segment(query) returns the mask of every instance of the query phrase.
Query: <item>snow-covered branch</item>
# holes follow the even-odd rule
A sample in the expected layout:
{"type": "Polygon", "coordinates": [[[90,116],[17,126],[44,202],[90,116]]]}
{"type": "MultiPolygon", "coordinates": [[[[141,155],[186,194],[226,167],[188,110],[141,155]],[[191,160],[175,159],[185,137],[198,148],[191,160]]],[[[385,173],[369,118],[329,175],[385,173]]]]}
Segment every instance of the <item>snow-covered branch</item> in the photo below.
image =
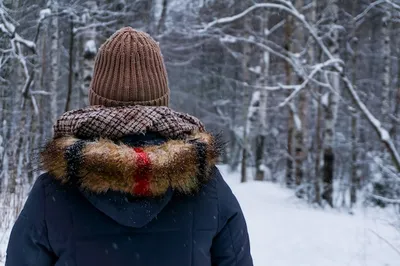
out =
{"type": "Polygon", "coordinates": [[[39,91],[31,91],[30,93],[33,95],[51,95],[51,93],[47,91],[37,90],[39,91]]]}
{"type": "Polygon", "coordinates": [[[25,39],[15,32],[16,28],[12,23],[7,20],[5,11],[1,8],[0,9],[0,30],[10,38],[10,42],[13,42],[12,46],[15,46],[15,43],[19,43],[22,44],[33,51],[35,51],[36,47],[35,43],[31,41],[25,39]]]}
{"type": "Polygon", "coordinates": [[[264,43],[253,38],[237,37],[238,36],[225,35],[224,38],[221,38],[221,41],[226,41],[228,37],[229,42],[233,43],[236,42],[243,42],[252,44],[256,46],[285,61],[292,65],[294,69],[299,76],[303,76],[304,75],[304,71],[302,70],[302,66],[298,59],[298,57],[291,53],[285,50],[281,47],[273,42],[264,40],[265,43],[264,43]]]}
{"type": "MultiPolygon", "coordinates": [[[[22,50],[21,45],[22,45],[29,49],[34,54],[36,54],[36,43],[32,41],[22,38],[16,31],[16,27],[7,19],[7,15],[3,8],[0,5],[0,30],[8,37],[10,49],[5,50],[1,51],[8,53],[11,57],[15,57],[21,65],[23,69],[25,77],[25,81],[24,86],[22,90],[22,94],[23,98],[22,105],[24,105],[27,98],[30,98],[32,103],[35,114],[38,114],[39,112],[36,100],[33,94],[30,93],[30,87],[33,81],[34,75],[34,68],[29,72],[28,63],[26,57],[22,50]]],[[[39,22],[35,40],[36,42],[40,28],[40,24],[39,22]]]]}
{"type": "MultiPolygon", "coordinates": [[[[330,59],[334,58],[329,50],[318,35],[316,29],[309,24],[304,15],[299,12],[293,5],[290,1],[276,0],[276,1],[282,4],[267,3],[259,4],[255,4],[244,11],[236,15],[229,17],[221,18],[214,21],[206,25],[202,32],[206,31],[210,28],[215,26],[219,24],[224,24],[231,23],[237,20],[242,18],[248,14],[253,11],[261,8],[276,9],[286,12],[291,15],[296,19],[300,21],[306,29],[311,35],[326,56],[330,59]]],[[[338,64],[336,67],[339,68],[338,64]]]]}
{"type": "Polygon", "coordinates": [[[365,116],[367,120],[379,135],[381,140],[386,146],[392,157],[394,163],[399,171],[400,169],[400,156],[390,136],[388,131],[383,127],[381,123],[369,110],[361,100],[354,87],[351,81],[347,77],[342,74],[342,78],[348,91],[349,91],[354,103],[361,111],[365,116]]]}
{"type": "Polygon", "coordinates": [[[400,199],[391,199],[377,195],[369,195],[373,198],[377,200],[379,200],[389,204],[400,204],[400,199]]]}
{"type": "Polygon", "coordinates": [[[281,21],[273,26],[273,27],[270,28],[265,36],[266,37],[267,37],[283,26],[286,22],[286,20],[283,20],[281,21]]]}
{"type": "Polygon", "coordinates": [[[286,105],[292,101],[299,93],[300,91],[306,87],[316,74],[322,71],[325,67],[337,64],[338,63],[342,63],[342,61],[338,59],[331,59],[327,61],[326,62],[315,65],[313,70],[312,71],[305,79],[302,84],[296,85],[294,87],[294,92],[291,93],[282,103],[278,105],[278,107],[282,107],[286,105]]]}
{"type": "Polygon", "coordinates": [[[115,20],[112,21],[106,22],[93,23],[85,26],[74,28],[74,34],[77,34],[81,32],[86,30],[95,28],[100,27],[104,27],[112,25],[118,22],[115,20]]]}
{"type": "MultiPolygon", "coordinates": [[[[220,24],[225,24],[233,22],[244,17],[251,12],[258,9],[263,8],[275,9],[286,12],[298,20],[309,33],[328,60],[334,60],[333,67],[334,71],[341,75],[342,79],[345,83],[345,87],[351,96],[354,103],[366,117],[369,122],[379,135],[381,140],[386,146],[391,155],[396,168],[400,171],[400,156],[387,130],[382,126],[380,122],[369,110],[361,100],[351,81],[348,78],[344,72],[344,70],[340,63],[341,61],[334,57],[329,49],[318,34],[316,29],[308,22],[304,15],[297,10],[290,1],[280,0],[276,0],[275,2],[280,4],[272,3],[255,4],[242,12],[236,15],[228,17],[217,19],[206,25],[203,31],[220,24]]],[[[298,62],[294,62],[290,57],[278,53],[269,47],[264,45],[260,45],[268,49],[273,54],[274,54],[288,62],[292,65],[295,71],[299,74],[298,68],[302,69],[302,67],[298,65],[298,62]]],[[[306,78],[303,83],[297,88],[295,90],[281,105],[285,105],[292,100],[305,85],[302,84],[309,82],[309,78],[306,78]]],[[[386,3],[391,5],[392,7],[400,10],[400,6],[390,0],[385,0],[386,3]]],[[[375,5],[382,4],[378,0],[375,5]]],[[[261,44],[257,43],[255,44],[259,45],[261,44]]],[[[300,71],[300,76],[302,76],[300,71]]]]}
{"type": "Polygon", "coordinates": [[[288,7],[281,4],[269,3],[259,3],[261,4],[256,4],[250,7],[244,11],[236,15],[229,17],[222,18],[215,20],[212,22],[207,24],[201,31],[202,32],[206,31],[210,28],[220,24],[224,24],[231,23],[244,17],[248,14],[258,9],[262,8],[277,9],[285,11],[291,13],[291,11],[288,7]]]}

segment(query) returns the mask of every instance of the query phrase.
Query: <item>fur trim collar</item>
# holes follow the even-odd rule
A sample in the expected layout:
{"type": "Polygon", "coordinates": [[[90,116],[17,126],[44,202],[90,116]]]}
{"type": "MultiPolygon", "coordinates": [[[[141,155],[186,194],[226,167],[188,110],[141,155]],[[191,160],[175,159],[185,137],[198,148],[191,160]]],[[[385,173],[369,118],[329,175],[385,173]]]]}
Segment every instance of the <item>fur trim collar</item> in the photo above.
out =
{"type": "Polygon", "coordinates": [[[196,133],[183,140],[168,140],[164,144],[139,148],[132,147],[105,139],[100,139],[93,141],[83,140],[69,136],[55,139],[50,142],[42,153],[42,167],[57,179],[65,183],[69,182],[78,183],[83,189],[98,193],[105,192],[109,190],[127,193],[137,196],[159,196],[165,194],[169,188],[182,193],[188,194],[196,191],[201,183],[208,181],[211,177],[211,172],[218,159],[221,147],[220,141],[207,133],[196,133]]]}

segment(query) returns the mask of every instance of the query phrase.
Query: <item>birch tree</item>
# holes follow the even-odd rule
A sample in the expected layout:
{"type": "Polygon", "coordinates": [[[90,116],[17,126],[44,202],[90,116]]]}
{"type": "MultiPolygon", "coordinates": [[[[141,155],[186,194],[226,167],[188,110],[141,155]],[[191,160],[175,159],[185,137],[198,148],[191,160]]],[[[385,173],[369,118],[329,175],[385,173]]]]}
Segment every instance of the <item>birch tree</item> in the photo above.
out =
{"type": "Polygon", "coordinates": [[[49,7],[53,15],[51,17],[51,25],[50,30],[52,31],[51,36],[51,75],[50,88],[49,90],[51,94],[51,121],[54,122],[58,119],[58,91],[59,67],[59,22],[58,13],[59,11],[58,0],[49,0],[49,7]]]}
{"type": "Polygon", "coordinates": [[[162,3],[160,17],[157,24],[157,28],[156,33],[157,35],[164,31],[165,29],[165,23],[167,18],[168,0],[162,0],[162,3]]]}
{"type": "MultiPolygon", "coordinates": [[[[359,128],[359,114],[357,110],[353,108],[350,109],[351,115],[351,141],[352,145],[351,152],[351,167],[350,190],[350,201],[351,207],[356,203],[357,199],[357,191],[360,187],[360,182],[358,162],[359,157],[358,154],[358,149],[359,141],[358,137],[359,133],[358,126],[359,128]]],[[[357,83],[357,76],[358,54],[359,56],[358,45],[359,45],[357,35],[357,25],[355,20],[357,8],[359,2],[358,0],[354,0],[352,8],[352,29],[350,37],[351,53],[351,61],[352,71],[351,75],[352,79],[352,82],[356,87],[357,83]]]]}
{"type": "MultiPolygon", "coordinates": [[[[268,91],[262,88],[259,92],[260,96],[259,103],[259,124],[258,135],[256,138],[256,180],[264,180],[264,173],[265,167],[264,165],[265,161],[264,157],[265,151],[265,143],[267,132],[267,117],[268,95],[268,91]]],[[[267,86],[269,81],[270,57],[269,52],[265,50],[262,54],[261,61],[261,85],[267,86]]],[[[267,38],[269,31],[269,13],[265,12],[263,17],[261,21],[261,25],[262,35],[267,38]]]]}
{"type": "MultiPolygon", "coordinates": [[[[293,144],[294,140],[294,118],[293,109],[288,108],[287,134],[287,152],[286,167],[286,171],[285,182],[288,187],[292,187],[294,184],[294,148],[293,144]]],[[[293,33],[293,17],[288,17],[288,21],[285,25],[285,48],[289,50],[292,37],[293,33]]],[[[285,65],[285,76],[287,84],[292,84],[293,75],[292,70],[292,66],[290,62],[286,60],[285,65]]],[[[290,97],[290,91],[286,94],[290,97]]]]}
{"type": "Polygon", "coordinates": [[[382,84],[382,108],[381,106],[382,121],[387,128],[390,120],[389,118],[391,114],[391,102],[390,98],[391,96],[390,92],[391,88],[391,68],[392,70],[391,63],[391,26],[392,14],[390,6],[384,6],[384,14],[382,17],[382,35],[383,39],[382,48],[383,61],[382,84]]]}
{"type": "Polygon", "coordinates": [[[400,121],[400,37],[396,37],[396,43],[397,51],[396,49],[397,57],[397,78],[396,91],[395,104],[393,121],[392,125],[391,134],[392,135],[394,140],[397,145],[397,148],[399,148],[398,141],[398,124],[400,121]]]}
{"type": "MultiPolygon", "coordinates": [[[[322,140],[321,134],[322,124],[322,113],[321,90],[320,86],[316,85],[315,84],[314,89],[316,97],[316,118],[315,125],[316,123],[315,134],[315,151],[314,182],[314,197],[313,201],[321,206],[321,162],[322,140]]],[[[311,39],[310,43],[309,52],[309,59],[311,64],[315,64],[318,59],[318,49],[315,40],[311,39]]],[[[319,6],[317,0],[313,0],[311,3],[310,12],[310,17],[309,19],[312,24],[317,24],[317,12],[319,6]]]]}
{"type": "Polygon", "coordinates": [[[70,28],[69,37],[69,47],[68,52],[69,52],[68,73],[68,88],[65,106],[64,111],[66,112],[70,110],[71,106],[71,101],[73,89],[74,73],[74,57],[75,53],[74,49],[75,41],[75,16],[72,14],[70,14],[69,19],[70,28]]]}
{"type": "MultiPolygon", "coordinates": [[[[251,124],[249,120],[249,114],[248,109],[245,104],[243,108],[244,115],[245,119],[243,130],[243,145],[242,149],[241,172],[241,182],[247,182],[247,172],[248,148],[248,142],[249,128],[251,124]]],[[[249,68],[250,54],[250,46],[248,43],[244,43],[242,48],[243,53],[242,66],[241,64],[242,70],[243,81],[247,84],[250,80],[249,68]]],[[[249,21],[250,20],[246,19],[244,25],[245,34],[245,38],[248,38],[248,33],[249,21]]],[[[243,92],[244,98],[244,103],[248,103],[247,102],[247,96],[249,93],[245,86],[243,92]]]]}
{"type": "MultiPolygon", "coordinates": [[[[96,35],[97,37],[96,29],[95,25],[81,30],[82,42],[83,46],[82,59],[82,73],[83,71],[81,86],[82,99],[84,99],[84,104],[88,106],[88,92],[93,76],[94,65],[97,52],[96,35]]],[[[95,23],[92,15],[97,9],[97,3],[94,1],[87,1],[85,4],[85,11],[82,16],[82,21],[83,25],[89,25],[95,23]]]]}
{"type": "MultiPolygon", "coordinates": [[[[302,184],[304,175],[304,167],[303,163],[307,155],[307,151],[306,144],[307,135],[308,95],[308,90],[304,89],[299,93],[298,99],[299,119],[297,124],[295,128],[295,142],[294,146],[295,166],[295,181],[297,188],[302,184]]],[[[296,41],[292,42],[292,52],[300,55],[305,45],[304,32],[303,32],[301,23],[297,20],[295,20],[295,30],[296,34],[294,36],[296,41]]],[[[295,0],[295,8],[299,10],[303,8],[304,4],[304,0],[295,0]]],[[[298,76],[294,76],[295,80],[293,84],[301,83],[303,80],[298,76]]],[[[303,190],[301,190],[298,195],[301,195],[303,190]]]]}
{"type": "MultiPolygon", "coordinates": [[[[339,73],[335,72],[327,73],[327,77],[332,87],[331,91],[327,93],[323,103],[325,111],[324,126],[323,160],[323,189],[322,198],[327,201],[328,204],[333,207],[333,183],[334,177],[335,155],[334,149],[335,141],[335,127],[338,109],[340,88],[340,78],[339,73]]],[[[332,21],[329,39],[329,49],[333,58],[339,58],[339,31],[337,26],[339,13],[338,0],[332,0],[329,5],[331,19],[332,21]]]]}

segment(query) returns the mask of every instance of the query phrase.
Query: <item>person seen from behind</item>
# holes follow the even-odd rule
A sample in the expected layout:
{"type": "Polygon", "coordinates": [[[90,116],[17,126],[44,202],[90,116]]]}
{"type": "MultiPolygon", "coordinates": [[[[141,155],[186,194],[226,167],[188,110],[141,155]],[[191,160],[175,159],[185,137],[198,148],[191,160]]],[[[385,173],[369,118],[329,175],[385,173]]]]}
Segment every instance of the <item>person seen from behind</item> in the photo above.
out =
{"type": "Polygon", "coordinates": [[[38,178],[12,230],[7,252],[6,266],[56,266],[122,266],[126,265],[147,266],[253,266],[249,240],[245,219],[238,202],[215,165],[221,149],[220,140],[206,131],[202,123],[195,117],[168,108],[170,94],[165,67],[159,45],[146,33],[127,27],[118,31],[102,45],[96,58],[93,78],[89,91],[89,107],[68,112],[61,116],[54,126],[54,137],[47,145],[41,155],[42,166],[46,173],[38,178]]]}

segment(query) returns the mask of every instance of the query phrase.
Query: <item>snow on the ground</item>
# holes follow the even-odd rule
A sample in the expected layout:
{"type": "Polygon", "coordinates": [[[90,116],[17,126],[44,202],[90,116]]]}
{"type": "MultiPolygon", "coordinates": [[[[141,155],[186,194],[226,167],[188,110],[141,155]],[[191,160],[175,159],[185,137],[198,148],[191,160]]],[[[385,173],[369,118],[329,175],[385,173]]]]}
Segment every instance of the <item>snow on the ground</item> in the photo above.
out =
{"type": "Polygon", "coordinates": [[[15,193],[11,195],[4,193],[0,193],[0,266],[3,266],[5,262],[6,248],[8,243],[8,239],[13,225],[16,217],[19,213],[23,206],[25,200],[24,198],[27,193],[25,192],[29,190],[29,186],[17,187],[15,193]]]}
{"type": "MultiPolygon", "coordinates": [[[[230,173],[226,166],[218,166],[240,203],[247,221],[251,244],[251,248],[255,266],[400,266],[400,253],[395,251],[400,249],[400,232],[388,224],[395,220],[395,214],[389,216],[386,211],[379,211],[375,209],[357,209],[354,215],[334,210],[322,210],[311,207],[302,201],[295,198],[293,191],[285,189],[278,184],[274,184],[267,182],[250,182],[243,184],[239,183],[240,177],[238,173],[230,173]]],[[[11,225],[9,221],[6,227],[0,225],[0,265],[3,266],[7,237],[11,225]]],[[[9,216],[9,212],[4,210],[0,204],[0,217],[9,216]]]]}
{"type": "Polygon", "coordinates": [[[391,217],[385,212],[379,212],[375,209],[361,210],[356,210],[355,215],[333,210],[326,210],[316,209],[295,198],[293,191],[283,188],[278,184],[274,184],[267,182],[250,182],[243,184],[239,183],[240,178],[238,173],[229,173],[226,166],[219,166],[220,171],[238,199],[247,221],[251,244],[251,248],[255,266],[396,266],[400,265],[400,254],[394,248],[400,249],[400,232],[389,224],[395,217],[391,217]]]}
{"type": "Polygon", "coordinates": [[[12,219],[13,214],[11,212],[11,207],[10,209],[8,202],[6,205],[5,202],[4,194],[0,194],[0,265],[3,266],[5,262],[5,253],[11,228],[12,224],[13,223],[9,221],[14,219],[12,219]]]}

